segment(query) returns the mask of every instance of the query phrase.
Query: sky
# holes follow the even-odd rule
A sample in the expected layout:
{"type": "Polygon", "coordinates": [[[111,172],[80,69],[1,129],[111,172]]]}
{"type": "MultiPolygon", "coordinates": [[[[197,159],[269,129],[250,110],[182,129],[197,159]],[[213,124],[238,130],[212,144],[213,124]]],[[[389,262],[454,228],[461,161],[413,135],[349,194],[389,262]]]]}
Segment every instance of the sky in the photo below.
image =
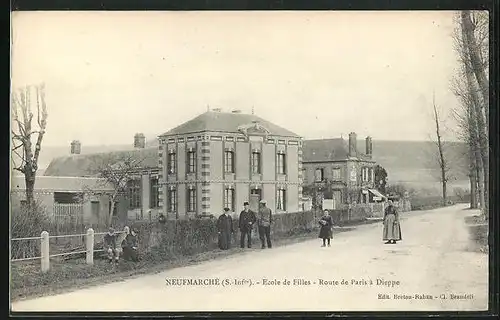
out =
{"type": "Polygon", "coordinates": [[[381,140],[428,140],[432,130],[431,108],[433,92],[437,103],[445,115],[458,103],[449,87],[458,63],[453,47],[453,11],[359,12],[310,11],[281,12],[65,12],[14,12],[12,18],[12,87],[45,83],[49,117],[44,145],[63,146],[76,139],[87,145],[132,144],[134,133],[141,132],[148,137],[154,137],[206,111],[208,107],[230,111],[237,108],[249,114],[253,107],[256,115],[308,138],[346,137],[351,132],[381,140]]]}

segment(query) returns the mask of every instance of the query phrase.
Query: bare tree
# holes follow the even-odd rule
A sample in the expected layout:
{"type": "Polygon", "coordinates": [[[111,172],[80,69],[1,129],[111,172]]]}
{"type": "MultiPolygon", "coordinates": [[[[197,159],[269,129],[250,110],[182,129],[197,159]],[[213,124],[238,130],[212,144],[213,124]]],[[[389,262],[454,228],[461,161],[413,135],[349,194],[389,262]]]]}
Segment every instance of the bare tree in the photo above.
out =
{"type": "Polygon", "coordinates": [[[443,206],[447,206],[447,184],[451,177],[451,169],[449,161],[446,152],[446,143],[443,138],[444,129],[443,128],[443,117],[437,106],[435,102],[435,96],[433,93],[433,119],[435,134],[434,138],[431,140],[434,142],[436,149],[436,162],[439,168],[439,180],[441,184],[442,190],[442,200],[443,206]]]}
{"type": "Polygon", "coordinates": [[[481,38],[487,33],[487,24],[488,18],[484,12],[474,12],[464,10],[460,14],[462,43],[462,61],[465,66],[465,71],[471,94],[475,107],[476,118],[479,140],[479,147],[482,160],[483,170],[483,175],[484,201],[482,205],[484,215],[486,216],[488,212],[489,178],[489,148],[488,135],[489,113],[489,83],[486,71],[489,66],[483,62],[489,58],[487,49],[489,44],[481,38]]]}
{"type": "Polygon", "coordinates": [[[488,101],[488,80],[486,73],[488,66],[488,20],[487,13],[479,12],[462,11],[459,15],[457,21],[457,27],[454,34],[455,46],[461,66],[453,84],[452,90],[459,99],[461,106],[455,113],[463,133],[462,138],[468,143],[471,168],[471,193],[477,181],[477,189],[479,196],[479,200],[483,214],[486,218],[488,210],[489,154],[488,133],[488,122],[489,118],[488,101]]]}
{"type": "Polygon", "coordinates": [[[47,124],[47,120],[48,114],[45,99],[45,86],[42,84],[35,87],[36,105],[36,110],[32,110],[32,86],[27,86],[20,89],[14,90],[11,97],[12,101],[11,110],[12,122],[11,139],[12,143],[11,148],[12,154],[11,158],[13,169],[22,173],[25,177],[26,191],[26,198],[27,208],[30,212],[35,208],[34,189],[38,165],[38,161],[47,124]]]}
{"type": "MultiPolygon", "coordinates": [[[[95,158],[92,165],[89,169],[89,173],[103,179],[102,182],[97,185],[102,187],[109,186],[113,189],[111,193],[105,193],[109,197],[110,203],[110,208],[106,223],[109,227],[112,224],[113,214],[116,204],[120,198],[128,198],[129,194],[129,184],[140,177],[140,172],[143,167],[144,158],[140,156],[135,152],[131,151],[126,153],[110,154],[103,155],[95,158]]],[[[87,194],[102,195],[103,193],[90,188],[86,186],[85,190],[87,194]]]]}

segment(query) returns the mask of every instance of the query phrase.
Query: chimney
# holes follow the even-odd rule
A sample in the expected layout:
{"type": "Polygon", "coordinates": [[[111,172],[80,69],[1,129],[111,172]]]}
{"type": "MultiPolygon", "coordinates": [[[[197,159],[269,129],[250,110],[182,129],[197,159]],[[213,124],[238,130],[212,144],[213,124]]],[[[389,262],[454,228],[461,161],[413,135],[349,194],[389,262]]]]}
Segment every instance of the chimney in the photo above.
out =
{"type": "Polygon", "coordinates": [[[71,143],[71,154],[80,154],[81,152],[81,145],[80,141],[76,140],[73,140],[71,143]]]}
{"type": "Polygon", "coordinates": [[[366,143],[366,155],[370,156],[371,158],[373,149],[372,142],[372,138],[369,136],[367,136],[365,140],[366,141],[365,145],[366,143]]]}
{"type": "Polygon", "coordinates": [[[240,114],[241,112],[241,110],[233,110],[232,113],[236,114],[240,114]]]}
{"type": "Polygon", "coordinates": [[[349,135],[349,157],[357,157],[357,137],[356,133],[352,132],[349,135]]]}
{"type": "Polygon", "coordinates": [[[145,137],[143,133],[136,133],[134,136],[134,148],[141,148],[141,149],[145,148],[145,137]]]}

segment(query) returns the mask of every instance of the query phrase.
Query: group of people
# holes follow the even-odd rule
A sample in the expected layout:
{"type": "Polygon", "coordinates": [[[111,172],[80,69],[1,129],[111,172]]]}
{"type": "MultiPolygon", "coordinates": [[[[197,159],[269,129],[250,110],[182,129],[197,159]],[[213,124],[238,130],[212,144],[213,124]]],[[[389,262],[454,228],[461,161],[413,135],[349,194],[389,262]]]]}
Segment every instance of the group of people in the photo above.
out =
{"type": "MultiPolygon", "coordinates": [[[[384,211],[383,226],[383,240],[386,241],[385,244],[396,244],[396,242],[402,240],[400,223],[399,222],[399,213],[397,209],[393,204],[392,200],[389,200],[387,206],[384,211]]],[[[319,220],[320,227],[319,238],[323,240],[322,247],[331,246],[330,242],[333,237],[333,229],[334,223],[333,219],[329,213],[329,211],[325,209],[323,212],[323,216],[319,220]]]]}
{"type": "MultiPolygon", "coordinates": [[[[247,248],[252,248],[252,233],[255,223],[258,227],[258,231],[262,249],[268,248],[272,248],[272,244],[270,231],[272,220],[272,210],[267,207],[265,199],[259,202],[259,209],[257,213],[251,210],[250,207],[249,202],[244,202],[244,207],[239,216],[238,226],[240,231],[240,247],[245,249],[245,239],[247,248]]],[[[221,250],[227,250],[231,248],[231,240],[234,233],[233,222],[229,208],[225,208],[223,214],[219,217],[217,222],[218,238],[218,245],[221,250]]]]}
{"type": "Polygon", "coordinates": [[[117,236],[119,236],[115,232],[114,228],[110,227],[108,231],[104,237],[104,248],[107,255],[108,261],[111,263],[115,262],[116,264],[119,260],[120,254],[122,252],[124,260],[128,260],[136,262],[139,260],[138,247],[137,234],[137,230],[133,229],[128,232],[124,238],[121,243],[121,251],[118,249],[117,242],[117,236]]]}
{"type": "MultiPolygon", "coordinates": [[[[244,209],[240,212],[238,224],[240,232],[240,247],[245,249],[245,239],[247,248],[252,248],[252,232],[256,223],[258,227],[258,231],[262,249],[268,248],[272,248],[272,243],[270,234],[270,230],[272,221],[272,210],[266,206],[266,200],[261,200],[259,204],[259,211],[256,213],[251,210],[248,202],[244,202],[244,209]]],[[[383,239],[386,244],[396,244],[396,242],[402,240],[399,219],[399,212],[390,199],[384,212],[383,225],[383,239]]],[[[231,240],[234,233],[233,222],[229,208],[225,208],[223,214],[219,217],[217,222],[218,238],[218,245],[221,250],[227,250],[231,248],[231,240]]],[[[132,229],[127,234],[121,244],[121,251],[125,260],[139,261],[137,234],[137,230],[132,229]]],[[[331,246],[331,239],[333,239],[333,231],[334,221],[328,210],[325,209],[322,216],[318,222],[320,226],[319,237],[322,241],[322,247],[331,246]]],[[[104,237],[104,244],[109,262],[119,262],[120,252],[117,247],[117,235],[112,227],[104,237]]]]}

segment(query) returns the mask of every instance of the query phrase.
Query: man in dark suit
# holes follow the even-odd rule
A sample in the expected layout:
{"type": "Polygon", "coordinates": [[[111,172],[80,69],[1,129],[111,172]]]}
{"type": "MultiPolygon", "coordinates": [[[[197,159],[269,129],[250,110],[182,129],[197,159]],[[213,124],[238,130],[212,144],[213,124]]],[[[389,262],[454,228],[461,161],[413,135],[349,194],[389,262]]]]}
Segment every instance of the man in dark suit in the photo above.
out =
{"type": "Polygon", "coordinates": [[[244,201],[244,210],[240,212],[239,221],[239,227],[241,235],[240,242],[240,247],[244,249],[245,236],[247,239],[247,244],[248,248],[251,248],[252,244],[251,236],[253,225],[256,221],[256,216],[253,211],[249,209],[249,203],[244,201]]]}

